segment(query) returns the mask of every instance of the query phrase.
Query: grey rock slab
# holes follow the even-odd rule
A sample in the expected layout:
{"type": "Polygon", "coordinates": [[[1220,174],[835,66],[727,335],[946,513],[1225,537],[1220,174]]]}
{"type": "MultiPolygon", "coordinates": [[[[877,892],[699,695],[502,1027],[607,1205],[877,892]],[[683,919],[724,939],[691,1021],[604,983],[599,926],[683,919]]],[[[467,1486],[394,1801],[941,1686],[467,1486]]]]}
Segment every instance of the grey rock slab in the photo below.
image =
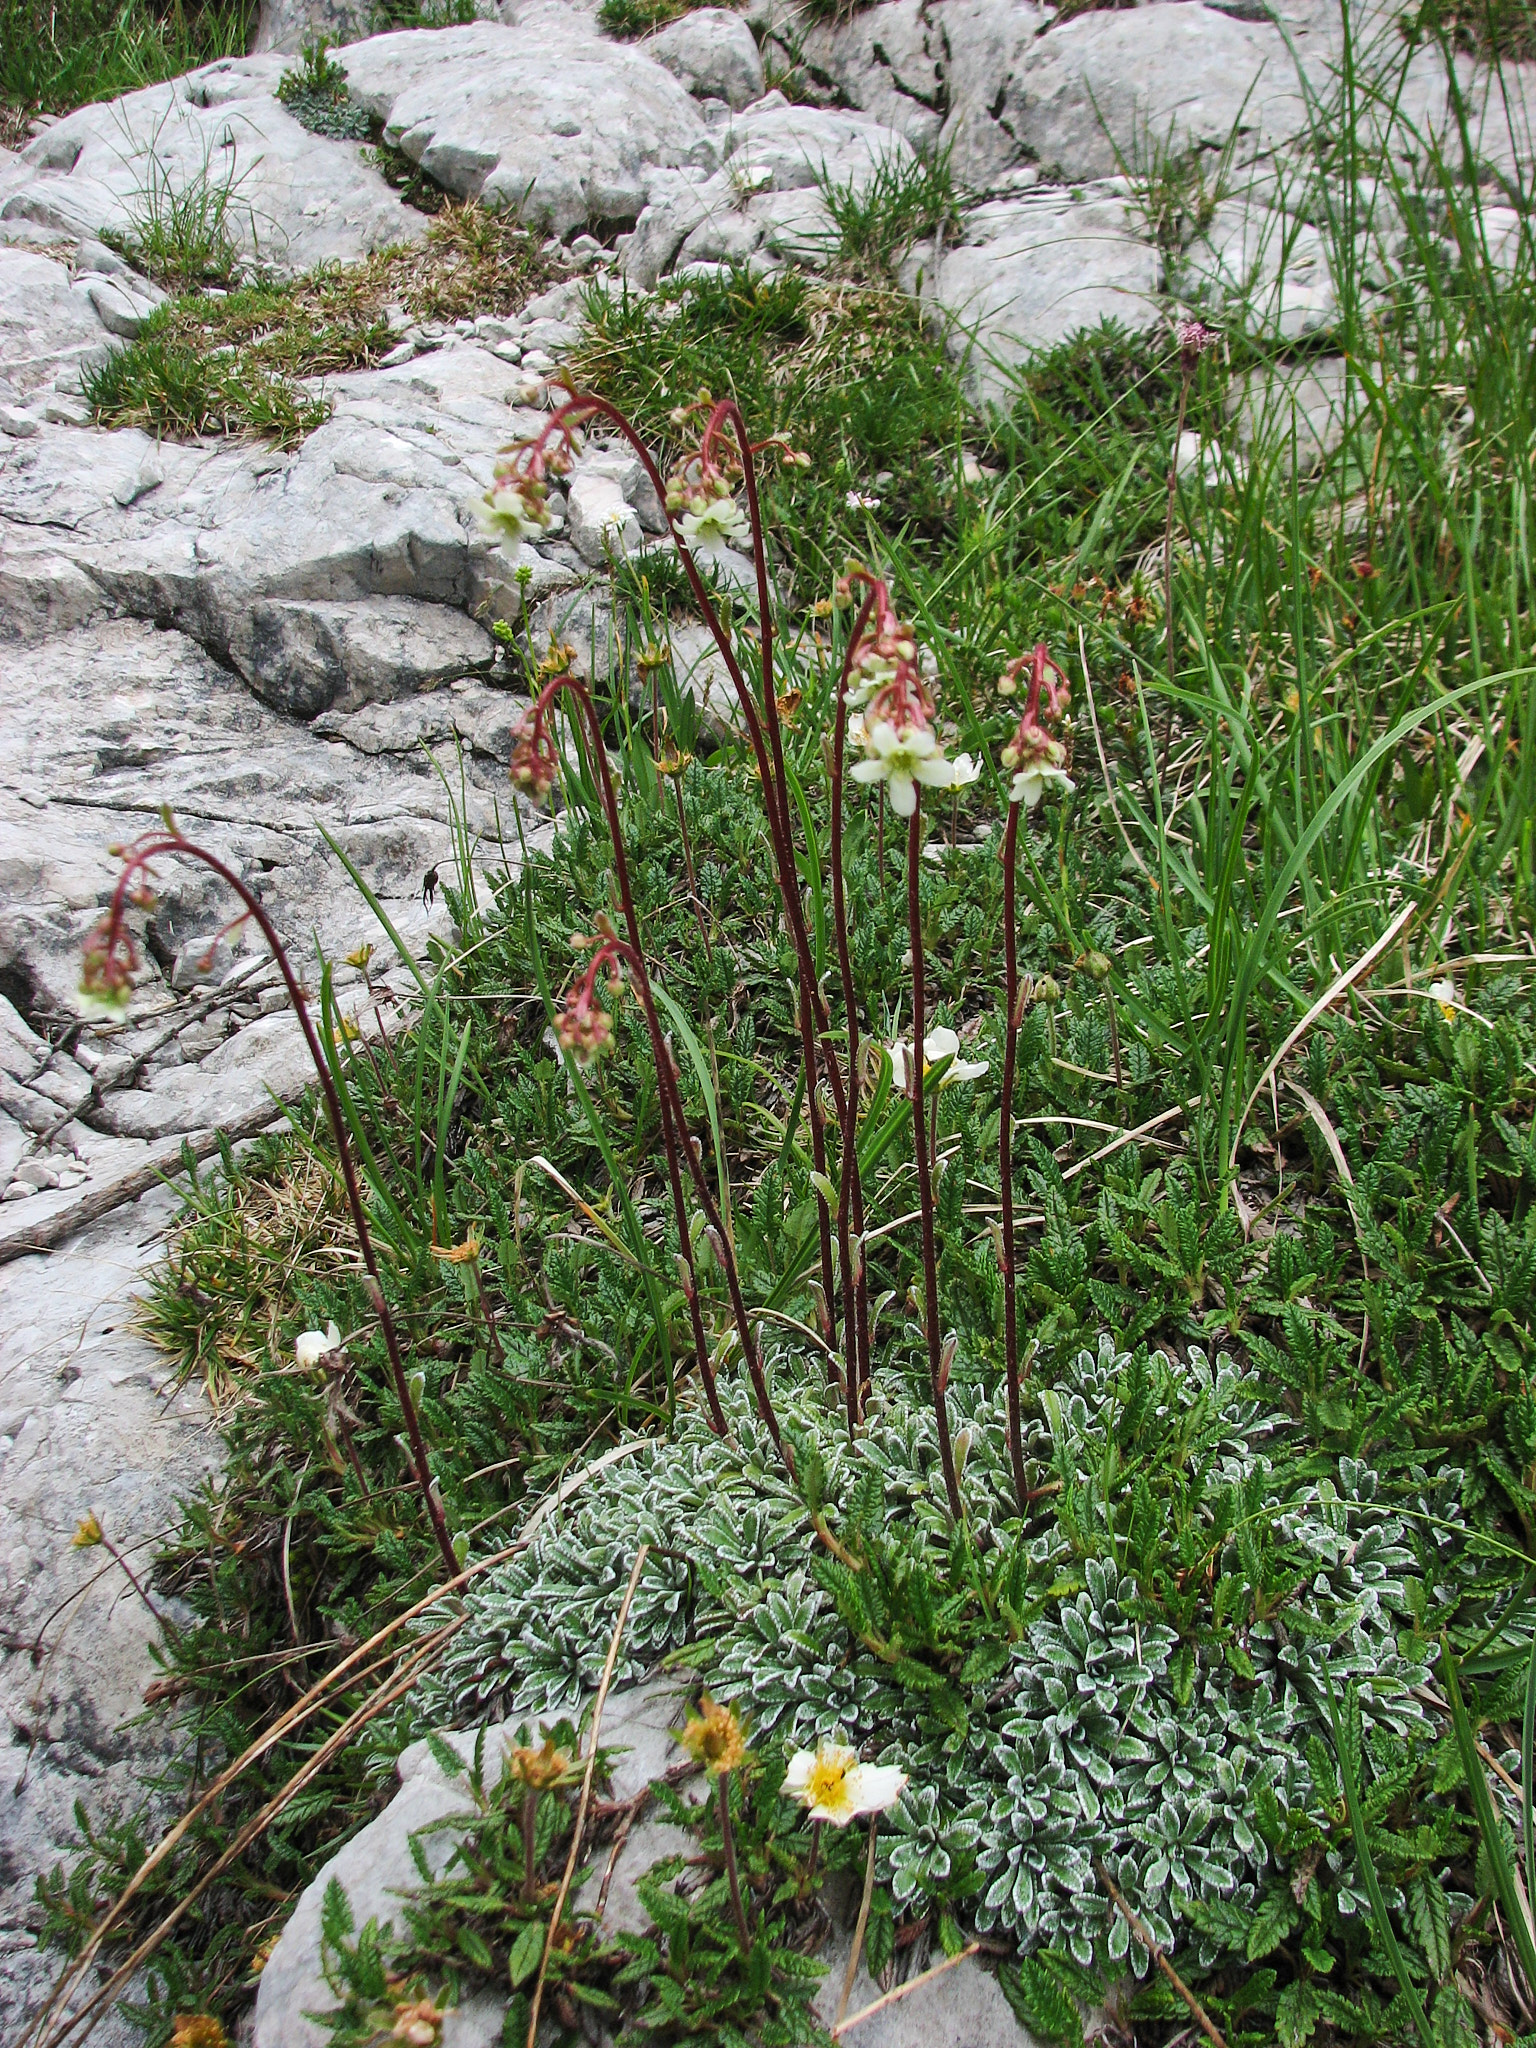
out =
{"type": "Polygon", "coordinates": [[[21,397],[52,385],[62,369],[105,357],[110,338],[90,297],[74,289],[66,264],[30,249],[0,246],[0,393],[21,397]]]}
{"type": "Polygon", "coordinates": [[[1306,125],[1306,108],[1291,57],[1278,28],[1241,21],[1191,0],[1154,0],[1152,4],[1123,11],[1083,13],[1053,27],[1026,47],[1002,86],[1002,117],[1023,155],[1068,179],[1090,179],[1149,168],[1155,155],[1224,148],[1235,131],[1237,161],[1249,159],[1300,136],[1306,125]]]}
{"type": "MultiPolygon", "coordinates": [[[[1314,357],[1297,364],[1279,364],[1246,377],[1233,403],[1233,422],[1238,446],[1246,456],[1273,452],[1284,475],[1294,466],[1307,474],[1343,445],[1346,430],[1345,393],[1347,366],[1343,357],[1314,357]]],[[[1357,391],[1356,418],[1364,411],[1357,391]]]]}
{"type": "MultiPolygon", "coordinates": [[[[422,874],[453,856],[447,795],[439,779],[411,762],[356,749],[281,718],[184,635],[118,619],[10,648],[0,666],[0,714],[10,747],[9,772],[0,791],[0,961],[35,991],[38,1007],[66,1018],[76,1011],[82,939],[99,917],[118,870],[107,849],[146,830],[166,802],[186,827],[259,888],[266,909],[301,958],[312,957],[312,935],[333,959],[382,934],[320,835],[325,825],[358,865],[410,943],[420,945],[428,925],[420,897],[422,874]]],[[[218,929],[235,907],[220,883],[170,860],[159,867],[157,922],[180,942],[218,929]]],[[[222,1060],[204,1074],[210,1097],[166,1097],[166,1117],[143,1103],[126,1113],[122,1127],[187,1129],[237,1091],[222,1060]]],[[[481,770],[471,757],[465,787],[472,830],[491,830],[505,769],[481,770]]],[[[142,1002],[164,1008],[169,991],[151,966],[142,1002]]],[[[459,786],[450,743],[447,762],[455,792],[459,786]]],[[[238,958],[255,948],[247,932],[238,958]]]]}
{"type": "Polygon", "coordinates": [[[322,736],[343,738],[349,746],[367,755],[406,754],[420,761],[422,748],[458,736],[480,754],[505,764],[509,757],[512,731],[528,709],[528,698],[470,683],[458,683],[414,698],[370,705],[351,713],[330,712],[315,721],[311,729],[322,736]]]}
{"type": "MultiPolygon", "coordinates": [[[[968,1957],[861,2023],[847,2038],[859,2048],[1034,2048],[1034,2039],[1015,2017],[995,1976],[975,1958],[968,1957]]],[[[836,2014],[851,1951],[851,1929],[843,1925],[834,1935],[820,1956],[828,1971],[812,2003],[819,2017],[830,2028],[836,2014]]],[[[861,1959],[849,1999],[846,2017],[852,2018],[884,1996],[888,1988],[874,1982],[861,1959]]],[[[943,1957],[917,1955],[906,1959],[905,1980],[909,1980],[943,1957]]],[[[847,1918],[856,1910],[857,1898],[849,1898],[847,1918]]]]}
{"type": "Polygon", "coordinates": [[[967,388],[977,402],[1006,404],[1015,388],[1010,373],[1035,354],[1109,318],[1134,331],[1152,327],[1162,316],[1156,297],[1162,268],[1157,251],[1139,235],[1133,210],[1116,194],[1067,195],[1056,188],[1040,188],[1013,200],[989,202],[967,217],[965,241],[946,252],[929,286],[938,317],[945,320],[950,351],[966,363],[967,388]]]}
{"type": "Polygon", "coordinates": [[[602,39],[589,19],[559,0],[534,0],[515,11],[516,26],[499,22],[381,35],[347,50],[351,94],[384,122],[385,136],[449,192],[498,208],[519,210],[525,219],[562,235],[589,222],[628,223],[645,205],[645,174],[654,166],[698,161],[714,168],[714,145],[695,101],[672,74],[638,49],[602,39]]]}
{"type": "Polygon", "coordinates": [[[863,192],[883,167],[899,167],[916,161],[912,147],[898,131],[861,115],[789,104],[770,94],[763,102],[734,118],[726,132],[727,169],[745,192],[769,191],[776,193],[817,189],[825,180],[863,192]]]}
{"type": "MultiPolygon", "coordinates": [[[[214,1462],[215,1442],[206,1406],[195,1388],[177,1388],[170,1364],[134,1326],[134,1307],[176,1204],[159,1189],[51,1255],[24,1257],[0,1268],[0,1625],[8,1642],[30,1642],[54,1609],[39,1665],[19,1649],[0,1656],[0,1709],[9,1762],[0,1809],[0,1999],[9,2037],[21,2039],[52,1988],[60,1958],[36,1947],[35,1879],[74,1859],[76,1798],[98,1819],[114,1805],[137,1809],[144,1777],[168,1764],[178,1732],[163,1716],[143,1717],[143,1689],[159,1674],[149,1652],[156,1626],[102,1549],[72,1550],[69,1537],[88,1511],[132,1558],[166,1524],[175,1496],[190,1493],[214,1462]]],[[[111,2011],[91,2037],[107,2048],[125,2048],[139,2036],[111,2011]]]]}
{"type": "Polygon", "coordinates": [[[928,151],[938,142],[948,103],[946,5],[931,8],[920,0],[880,0],[880,4],[847,16],[840,12],[802,27],[779,23],[775,40],[799,52],[800,68],[832,102],[850,106],[900,133],[916,148],[928,151]]]}
{"type": "Polygon", "coordinates": [[[348,44],[368,35],[377,12],[371,0],[260,0],[254,49],[297,54],[305,43],[323,38],[333,45],[348,44]]]}
{"type": "Polygon", "coordinates": [[[720,100],[739,110],[762,96],[765,89],[763,59],[750,28],[742,16],[724,8],[701,7],[664,27],[640,45],[645,53],[670,71],[694,97],[720,100]]]}
{"type": "Polygon", "coordinates": [[[1332,329],[1340,307],[1323,234],[1315,225],[1277,208],[1268,208],[1236,197],[1219,203],[1208,229],[1181,257],[1175,280],[1179,294],[1208,310],[1215,318],[1236,317],[1248,334],[1289,343],[1332,329]]]}
{"type": "Polygon", "coordinates": [[[342,709],[408,696],[467,669],[490,665],[497,648],[485,629],[450,607],[399,596],[361,598],[348,602],[318,603],[295,600],[260,600],[230,623],[228,656],[258,695],[278,709],[303,719],[338,705],[342,709]]]}
{"type": "Polygon", "coordinates": [[[175,195],[183,204],[205,195],[245,260],[288,275],[327,261],[354,261],[384,245],[421,239],[426,220],[404,204],[352,144],[311,134],[273,97],[282,63],[280,58],[230,59],[171,82],[78,110],[48,129],[22,152],[33,177],[0,201],[0,220],[32,219],[83,238],[98,237],[105,228],[132,239],[137,226],[175,195]]]}
{"type": "Polygon", "coordinates": [[[568,512],[571,542],[594,569],[606,566],[612,560],[626,558],[640,547],[642,538],[639,520],[617,479],[590,471],[572,478],[568,495],[568,512]]]}

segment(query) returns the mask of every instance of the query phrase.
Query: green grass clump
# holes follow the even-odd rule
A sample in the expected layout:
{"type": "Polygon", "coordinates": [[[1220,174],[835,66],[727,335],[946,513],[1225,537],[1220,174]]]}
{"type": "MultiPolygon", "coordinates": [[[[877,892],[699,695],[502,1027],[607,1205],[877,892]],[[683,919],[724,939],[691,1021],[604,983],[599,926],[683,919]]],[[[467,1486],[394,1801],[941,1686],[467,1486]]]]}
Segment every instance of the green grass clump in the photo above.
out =
{"type": "Polygon", "coordinates": [[[636,39],[677,19],[691,10],[689,0],[603,0],[598,12],[598,24],[608,34],[620,39],[636,39]]]}
{"type": "Polygon", "coordinates": [[[854,273],[886,279],[914,243],[956,229],[961,214],[947,149],[933,158],[883,158],[865,185],[824,180],[822,190],[837,233],[837,263],[854,273]]]}
{"type": "Polygon", "coordinates": [[[202,5],[140,0],[0,0],[0,109],[14,109],[19,117],[34,109],[58,112],[153,84],[222,57],[245,54],[254,27],[255,9],[247,0],[208,0],[202,5]]]}
{"type": "Polygon", "coordinates": [[[476,314],[517,310],[544,282],[545,267],[535,240],[509,220],[471,207],[449,207],[433,222],[422,245],[379,251],[359,265],[327,267],[288,284],[252,283],[218,298],[196,293],[169,301],[156,310],[137,339],[111,355],[87,380],[84,393],[103,425],[133,425],[173,437],[215,432],[260,434],[291,446],[327,417],[324,401],[300,389],[300,380],[368,366],[395,345],[387,308],[401,304],[412,318],[447,322],[476,314]]]}

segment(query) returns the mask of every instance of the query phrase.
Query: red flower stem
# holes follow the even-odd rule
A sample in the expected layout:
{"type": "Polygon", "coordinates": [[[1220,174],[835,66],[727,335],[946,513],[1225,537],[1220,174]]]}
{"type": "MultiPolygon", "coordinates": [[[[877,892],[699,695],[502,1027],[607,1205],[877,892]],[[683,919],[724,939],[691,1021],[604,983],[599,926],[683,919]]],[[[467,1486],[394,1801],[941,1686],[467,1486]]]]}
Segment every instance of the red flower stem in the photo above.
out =
{"type": "MultiPolygon", "coordinates": [[[[826,1032],[829,1020],[814,977],[787,817],[788,791],[782,788],[782,751],[771,761],[755,699],[677,520],[669,511],[669,524],[694,597],[718,647],[743,710],[761,784],[782,900],[796,952],[801,994],[801,1033],[815,1170],[825,1175],[824,1119],[817,1093],[816,1031],[826,1032]]],[[[663,507],[667,488],[649,450],[625,415],[611,402],[583,392],[562,410],[603,417],[623,435],[640,461],[663,507]]],[[[733,403],[728,407],[741,443],[759,567],[759,603],[765,603],[766,578],[755,482],[750,463],[750,444],[740,412],[733,403]]],[[[818,1192],[823,1288],[829,1306],[835,1294],[829,1209],[818,1192]]],[[[841,1114],[841,1078],[834,1058],[828,1063],[828,1076],[841,1114]]],[[[776,735],[777,709],[771,686],[764,692],[776,735]]],[[[772,635],[766,607],[761,621],[766,635],[772,635]]]]}
{"type": "Polygon", "coordinates": [[[1021,1514],[1026,1513],[1027,1484],[1023,1459],[1015,1265],[1016,1259],[1011,1143],[1017,1044],[1020,1014],[1016,919],[1016,876],[1018,823],[1022,804],[1009,802],[1003,851],[1006,1007],[999,1151],[1002,1244],[1001,1248],[1009,1450],[1016,1494],[1021,1514]]]}
{"type": "Polygon", "coordinates": [[[851,1208],[854,1228],[862,1240],[864,1220],[857,1151],[857,1128],[859,1035],[857,1002],[851,962],[843,853],[843,801],[846,742],[846,699],[853,659],[875,604],[876,592],[870,588],[853,625],[846,646],[837,689],[830,797],[831,858],[835,932],[847,1032],[847,1089],[842,1111],[838,1223],[838,1241],[845,1279],[844,1340],[848,1426],[851,1435],[859,1423],[870,1378],[868,1296],[861,1249],[858,1279],[852,1286],[848,1227],[851,1208]]]}
{"type": "Polygon", "coordinates": [[[717,1814],[722,1832],[722,1849],[733,1913],[737,1926],[744,1956],[750,1955],[752,1943],[741,1892],[729,1805],[729,1784],[731,1772],[723,1771],[716,1775],[717,1814]]]}
{"type": "Polygon", "coordinates": [[[931,1388],[946,1492],[952,1517],[958,1524],[963,1515],[949,1429],[942,1370],[933,1186],[924,1116],[923,1083],[925,1020],[925,976],[919,885],[922,838],[922,807],[920,797],[914,805],[908,832],[908,913],[913,979],[913,1050],[909,1068],[914,1142],[919,1191],[925,1294],[925,1323],[931,1388]]]}
{"type": "Polygon", "coordinates": [[[568,673],[556,679],[554,687],[570,688],[585,716],[613,852],[615,877],[629,939],[630,962],[649,1035],[660,1091],[662,1135],[683,1268],[697,1365],[715,1433],[724,1437],[728,1432],[708,1351],[692,1261],[692,1242],[678,1159],[678,1138],[693,1165],[692,1147],[680,1102],[675,1109],[666,1084],[671,1076],[671,1066],[644,959],[639,923],[623,843],[622,826],[600,722],[591,694],[577,678],[568,673]]]}
{"type": "Polygon", "coordinates": [[[455,1579],[460,1571],[441,1502],[435,1491],[416,1407],[410,1389],[396,1326],[385,1297],[350,1148],[341,1104],[302,990],[280,938],[257,897],[239,877],[217,857],[175,831],[134,851],[134,859],[119,882],[112,906],[112,928],[117,930],[127,873],[143,869],[156,854],[174,852],[203,863],[235,891],[262,933],[282,976],[320,1083],[337,1149],[347,1199],[367,1275],[365,1287],[380,1322],[396,1394],[405,1424],[414,1472],[448,1576],[455,1579]]]}

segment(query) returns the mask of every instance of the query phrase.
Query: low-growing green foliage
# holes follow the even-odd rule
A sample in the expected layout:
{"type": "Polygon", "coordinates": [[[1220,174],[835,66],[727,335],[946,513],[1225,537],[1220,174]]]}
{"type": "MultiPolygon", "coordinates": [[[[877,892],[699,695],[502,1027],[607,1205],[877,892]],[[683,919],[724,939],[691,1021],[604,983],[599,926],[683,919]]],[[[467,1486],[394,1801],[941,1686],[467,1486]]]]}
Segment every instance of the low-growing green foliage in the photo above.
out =
{"type": "Polygon", "coordinates": [[[948,149],[932,157],[885,157],[865,183],[823,180],[822,191],[837,234],[837,261],[855,274],[886,280],[919,239],[929,241],[957,227],[959,208],[948,149]]]}
{"type": "Polygon", "coordinates": [[[679,18],[691,9],[691,0],[603,0],[598,12],[598,23],[605,32],[617,38],[632,39],[641,37],[679,18]]]}
{"type": "Polygon", "coordinates": [[[275,95],[308,130],[340,139],[371,140],[377,125],[363,108],[350,103],[345,68],[327,55],[328,45],[324,38],[303,46],[301,69],[282,73],[275,95]]]}
{"type": "Polygon", "coordinates": [[[422,244],[379,251],[359,265],[325,267],[287,284],[254,281],[215,299],[199,292],[172,299],[155,311],[137,340],[114,352],[86,379],[86,396],[105,425],[138,425],[172,437],[216,431],[259,433],[290,446],[325,419],[326,401],[303,389],[300,380],[367,366],[394,346],[389,309],[399,305],[411,318],[446,322],[480,313],[516,311],[542,284],[546,271],[535,240],[509,220],[472,207],[450,207],[434,222],[422,244]]]}

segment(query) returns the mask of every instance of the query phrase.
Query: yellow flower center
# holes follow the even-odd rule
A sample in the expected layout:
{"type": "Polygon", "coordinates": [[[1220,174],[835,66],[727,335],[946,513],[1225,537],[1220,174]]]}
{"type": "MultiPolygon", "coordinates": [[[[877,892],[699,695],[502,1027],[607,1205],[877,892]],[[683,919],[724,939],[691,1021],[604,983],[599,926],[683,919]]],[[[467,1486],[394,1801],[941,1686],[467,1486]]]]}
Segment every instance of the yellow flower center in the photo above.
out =
{"type": "Polygon", "coordinates": [[[833,1810],[840,1808],[847,1800],[846,1784],[847,1766],[840,1761],[818,1758],[812,1766],[807,1785],[809,1804],[833,1810]]]}

